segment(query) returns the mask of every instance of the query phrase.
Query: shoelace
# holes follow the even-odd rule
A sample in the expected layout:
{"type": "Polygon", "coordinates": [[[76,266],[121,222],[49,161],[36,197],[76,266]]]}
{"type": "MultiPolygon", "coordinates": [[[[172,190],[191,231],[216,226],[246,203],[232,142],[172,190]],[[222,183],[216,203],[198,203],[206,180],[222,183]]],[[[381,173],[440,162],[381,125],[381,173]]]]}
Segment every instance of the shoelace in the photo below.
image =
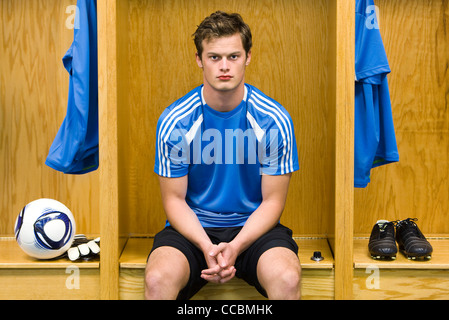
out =
{"type": "Polygon", "coordinates": [[[402,220],[397,222],[396,226],[402,227],[404,226],[408,226],[409,228],[409,230],[408,231],[419,237],[421,237],[420,231],[419,231],[416,223],[414,222],[419,220],[416,218],[408,218],[404,220],[402,220]]]}
{"type": "Polygon", "coordinates": [[[387,235],[386,229],[388,225],[392,225],[395,227],[403,227],[408,226],[409,230],[408,231],[419,237],[421,236],[420,232],[415,221],[418,221],[418,218],[406,218],[408,219],[400,220],[390,221],[379,224],[380,236],[380,238],[385,238],[387,235]]]}
{"type": "MultiPolygon", "coordinates": [[[[386,238],[389,233],[388,231],[387,233],[387,228],[389,225],[396,226],[397,221],[390,221],[388,222],[384,222],[386,223],[379,224],[380,235],[379,235],[381,239],[386,238]]],[[[391,236],[394,234],[390,234],[391,236]]]]}

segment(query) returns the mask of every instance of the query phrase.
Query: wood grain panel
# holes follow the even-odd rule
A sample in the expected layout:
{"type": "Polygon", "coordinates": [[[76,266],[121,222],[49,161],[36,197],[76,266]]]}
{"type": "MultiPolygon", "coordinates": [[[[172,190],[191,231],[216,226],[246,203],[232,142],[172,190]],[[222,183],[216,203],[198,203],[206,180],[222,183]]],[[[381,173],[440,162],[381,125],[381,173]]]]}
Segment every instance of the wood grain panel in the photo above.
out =
{"type": "Polygon", "coordinates": [[[123,161],[121,168],[127,172],[126,191],[123,201],[127,203],[128,228],[131,233],[153,234],[163,227],[165,217],[161,203],[157,178],[153,172],[156,122],[164,108],[202,82],[202,75],[194,60],[195,49],[191,36],[202,19],[218,9],[231,12],[239,12],[251,27],[254,41],[252,62],[248,68],[246,82],[254,85],[283,104],[292,116],[299,150],[300,171],[293,176],[287,204],[282,221],[293,229],[295,234],[322,234],[328,231],[327,215],[331,209],[331,183],[329,179],[332,169],[331,151],[332,137],[329,133],[329,118],[327,84],[328,79],[327,68],[327,1],[213,1],[135,1],[129,1],[128,33],[129,41],[128,48],[129,86],[127,107],[129,123],[122,151],[123,161]]]}
{"type": "Polygon", "coordinates": [[[122,102],[119,96],[127,87],[120,88],[121,83],[127,83],[120,77],[123,64],[117,63],[120,56],[119,43],[119,11],[120,5],[127,2],[102,0],[97,2],[98,8],[98,29],[101,36],[98,41],[99,59],[99,128],[100,150],[100,173],[99,180],[102,187],[99,191],[101,232],[102,242],[100,259],[101,299],[118,299],[118,289],[119,267],[118,262],[122,248],[119,235],[120,221],[119,213],[120,209],[119,192],[123,185],[119,171],[120,164],[118,135],[119,127],[118,121],[119,113],[119,106],[122,102]]]}
{"type": "Polygon", "coordinates": [[[332,97],[331,101],[333,113],[332,117],[336,119],[330,123],[335,124],[330,131],[335,137],[334,153],[335,171],[333,176],[328,178],[333,182],[334,210],[328,217],[334,224],[329,240],[334,253],[335,265],[335,299],[352,299],[352,289],[350,285],[353,275],[353,266],[352,262],[353,250],[352,242],[353,234],[353,174],[354,128],[354,86],[353,81],[355,72],[354,68],[355,36],[354,21],[355,1],[333,1],[330,5],[329,26],[332,30],[330,34],[330,50],[329,58],[330,62],[329,71],[331,79],[329,83],[329,93],[332,97]]]}
{"type": "Polygon", "coordinates": [[[65,175],[48,167],[44,163],[52,142],[66,114],[69,77],[62,63],[62,58],[70,46],[73,39],[73,30],[66,28],[66,21],[73,23],[72,12],[66,13],[67,6],[76,5],[76,1],[70,0],[57,1],[49,0],[34,1],[18,0],[6,0],[0,2],[0,166],[0,235],[13,235],[14,224],[16,217],[24,205],[33,200],[44,197],[53,198],[66,204],[73,212],[76,220],[78,233],[99,233],[98,218],[98,199],[96,195],[98,188],[98,174],[94,172],[83,176],[75,176],[65,175]]]}
{"type": "Polygon", "coordinates": [[[55,269],[16,269],[12,268],[4,269],[0,269],[0,282],[3,288],[9,289],[0,291],[0,299],[5,300],[98,300],[100,297],[99,293],[100,289],[99,273],[99,269],[75,269],[71,268],[55,269]],[[80,273],[78,280],[73,280],[75,274],[73,270],[80,273]]]}
{"type": "Polygon", "coordinates": [[[448,1],[392,1],[378,0],[381,33],[392,72],[388,77],[396,135],[400,158],[399,163],[373,169],[371,173],[372,181],[367,188],[355,191],[355,234],[369,234],[374,223],[379,219],[395,220],[410,217],[417,217],[419,226],[425,234],[440,234],[449,232],[449,115],[448,108],[449,86],[449,26],[447,22],[449,15],[448,1]]]}
{"type": "Polygon", "coordinates": [[[379,288],[373,288],[369,278],[370,274],[366,273],[364,269],[356,269],[354,273],[354,298],[360,300],[445,300],[449,299],[449,292],[447,289],[449,285],[449,270],[426,270],[396,269],[381,269],[379,273],[380,279],[379,284],[379,288]]]}

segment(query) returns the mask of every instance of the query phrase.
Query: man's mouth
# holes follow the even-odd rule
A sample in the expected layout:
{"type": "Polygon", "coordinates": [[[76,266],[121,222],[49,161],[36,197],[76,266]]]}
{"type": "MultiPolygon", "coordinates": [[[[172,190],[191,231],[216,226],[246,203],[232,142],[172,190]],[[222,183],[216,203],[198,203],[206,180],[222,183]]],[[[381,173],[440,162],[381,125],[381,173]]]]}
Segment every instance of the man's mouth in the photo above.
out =
{"type": "Polygon", "coordinates": [[[224,80],[228,80],[232,79],[232,76],[228,75],[222,75],[218,77],[218,79],[222,80],[226,81],[224,80]]]}

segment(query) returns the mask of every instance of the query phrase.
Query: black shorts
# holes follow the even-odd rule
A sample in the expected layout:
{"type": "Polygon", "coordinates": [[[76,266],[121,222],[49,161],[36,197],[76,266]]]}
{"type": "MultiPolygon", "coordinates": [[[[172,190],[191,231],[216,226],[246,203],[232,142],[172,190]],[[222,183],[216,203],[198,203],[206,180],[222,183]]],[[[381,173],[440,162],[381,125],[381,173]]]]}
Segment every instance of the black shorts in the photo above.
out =
{"type": "MultiPolygon", "coordinates": [[[[284,247],[290,249],[297,255],[298,251],[298,247],[296,243],[292,238],[292,231],[288,228],[279,224],[255,241],[250,247],[237,257],[235,264],[236,272],[236,277],[243,279],[249,284],[253,286],[263,295],[267,298],[267,294],[260,284],[257,278],[257,264],[260,257],[266,250],[276,247],[284,247]]],[[[168,246],[176,248],[182,252],[186,257],[189,263],[190,269],[190,277],[186,287],[181,290],[177,298],[181,300],[189,299],[199,291],[208,282],[200,277],[201,271],[208,268],[202,251],[184,237],[170,226],[156,234],[151,252],[160,247],[164,246],[168,246]]],[[[222,242],[230,242],[240,231],[243,227],[233,227],[229,228],[204,228],[213,244],[218,244],[222,242]]]]}

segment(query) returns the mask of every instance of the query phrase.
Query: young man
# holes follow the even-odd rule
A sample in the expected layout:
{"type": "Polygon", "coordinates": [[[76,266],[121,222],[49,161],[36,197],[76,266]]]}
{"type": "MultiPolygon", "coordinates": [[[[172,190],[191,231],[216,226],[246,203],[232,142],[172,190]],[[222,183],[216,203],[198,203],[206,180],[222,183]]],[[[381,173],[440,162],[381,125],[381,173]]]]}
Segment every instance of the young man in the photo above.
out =
{"type": "Polygon", "coordinates": [[[292,121],[286,110],[278,103],[254,87],[244,83],[245,69],[250,63],[252,42],[250,29],[243,21],[240,15],[216,12],[202,22],[193,36],[197,48],[196,61],[203,72],[203,84],[172,104],[162,113],[157,125],[157,137],[155,171],[159,176],[162,199],[167,218],[166,227],[156,235],[153,248],[148,259],[145,281],[145,298],[150,299],[190,299],[206,282],[225,283],[235,276],[242,278],[255,287],[262,294],[271,299],[299,299],[301,267],[297,256],[298,248],[292,238],[292,231],[278,223],[285,204],[291,173],[299,169],[292,121]]]}

